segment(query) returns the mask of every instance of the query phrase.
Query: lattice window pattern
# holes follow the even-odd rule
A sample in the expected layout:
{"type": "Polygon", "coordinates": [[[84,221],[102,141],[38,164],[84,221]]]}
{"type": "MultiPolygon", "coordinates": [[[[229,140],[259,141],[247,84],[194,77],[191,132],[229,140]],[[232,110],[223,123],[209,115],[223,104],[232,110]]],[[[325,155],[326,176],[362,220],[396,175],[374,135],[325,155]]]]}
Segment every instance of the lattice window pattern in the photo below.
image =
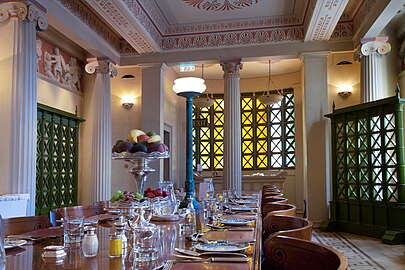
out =
{"type": "MultiPolygon", "coordinates": [[[[270,107],[260,103],[257,98],[263,93],[242,93],[241,98],[242,158],[242,167],[246,170],[263,170],[270,169],[291,168],[295,168],[295,141],[294,108],[294,95],[291,88],[283,92],[285,97],[281,102],[270,107]]],[[[193,128],[194,142],[194,166],[201,163],[204,170],[223,170],[223,150],[224,104],[223,95],[213,95],[215,102],[213,106],[209,108],[194,108],[193,113],[194,119],[198,119],[205,118],[209,120],[209,127],[193,128]]]]}
{"type": "Polygon", "coordinates": [[[55,110],[50,111],[46,106],[38,105],[37,116],[37,149],[36,172],[36,201],[35,206],[36,215],[48,215],[51,210],[55,208],[68,206],[77,205],[78,183],[78,151],[79,125],[81,120],[74,116],[63,114],[55,110]]]}

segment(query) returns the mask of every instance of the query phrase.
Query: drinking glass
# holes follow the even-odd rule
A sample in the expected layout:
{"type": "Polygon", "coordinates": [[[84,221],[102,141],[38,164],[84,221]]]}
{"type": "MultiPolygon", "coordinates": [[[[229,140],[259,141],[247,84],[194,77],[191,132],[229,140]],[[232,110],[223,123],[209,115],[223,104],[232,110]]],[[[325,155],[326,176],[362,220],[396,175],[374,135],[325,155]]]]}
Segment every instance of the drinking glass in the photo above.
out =
{"type": "Polygon", "coordinates": [[[134,237],[133,250],[134,248],[134,261],[152,261],[158,259],[158,234],[159,236],[158,228],[156,225],[148,223],[143,223],[138,226],[134,227],[133,231],[134,237]]]}
{"type": "Polygon", "coordinates": [[[83,240],[84,236],[84,224],[83,217],[65,217],[64,220],[64,243],[65,247],[75,247],[80,248],[81,241],[83,240]]]}
{"type": "Polygon", "coordinates": [[[213,219],[215,215],[216,215],[218,211],[217,200],[216,198],[208,198],[202,201],[204,213],[204,219],[208,219],[209,218],[213,219]]]}
{"type": "Polygon", "coordinates": [[[188,203],[187,208],[182,208],[178,210],[179,218],[179,224],[180,234],[184,235],[185,236],[190,236],[196,232],[196,215],[195,210],[193,206],[193,198],[188,198],[188,203]]]}

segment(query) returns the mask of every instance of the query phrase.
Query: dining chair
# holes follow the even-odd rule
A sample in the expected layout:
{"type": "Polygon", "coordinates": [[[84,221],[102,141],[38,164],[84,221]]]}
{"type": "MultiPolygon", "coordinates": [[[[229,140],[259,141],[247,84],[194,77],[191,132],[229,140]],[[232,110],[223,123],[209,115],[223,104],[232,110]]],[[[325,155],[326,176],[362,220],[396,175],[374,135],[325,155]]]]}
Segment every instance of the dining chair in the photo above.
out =
{"type": "Polygon", "coordinates": [[[274,203],[268,202],[270,203],[266,203],[263,207],[262,214],[263,219],[268,215],[280,215],[295,216],[296,214],[296,208],[294,205],[288,204],[274,203]]]}
{"type": "Polygon", "coordinates": [[[273,215],[267,215],[263,220],[262,235],[263,235],[262,239],[265,241],[269,241],[271,237],[274,237],[280,235],[288,236],[302,239],[307,240],[311,240],[312,233],[312,229],[313,225],[311,221],[304,219],[300,217],[289,216],[273,215]]]}
{"type": "Polygon", "coordinates": [[[12,235],[16,235],[36,230],[45,228],[52,227],[52,225],[48,217],[44,216],[28,216],[24,217],[7,218],[3,220],[4,224],[4,226],[5,236],[12,235]]]}
{"type": "Polygon", "coordinates": [[[57,221],[67,216],[76,217],[88,217],[101,214],[104,213],[104,206],[100,205],[86,205],[82,206],[73,206],[61,208],[53,209],[50,213],[50,220],[53,226],[58,226],[57,221]]]}
{"type": "Polygon", "coordinates": [[[348,268],[348,262],[345,256],[336,250],[330,247],[317,243],[306,240],[284,236],[270,237],[270,241],[266,241],[264,247],[264,252],[265,262],[261,269],[270,269],[293,270],[299,269],[302,270],[343,270],[348,268]]]}
{"type": "Polygon", "coordinates": [[[265,196],[267,197],[262,197],[262,204],[261,202],[262,207],[262,209],[264,205],[268,203],[279,203],[288,204],[288,199],[283,197],[279,197],[265,196]]]}

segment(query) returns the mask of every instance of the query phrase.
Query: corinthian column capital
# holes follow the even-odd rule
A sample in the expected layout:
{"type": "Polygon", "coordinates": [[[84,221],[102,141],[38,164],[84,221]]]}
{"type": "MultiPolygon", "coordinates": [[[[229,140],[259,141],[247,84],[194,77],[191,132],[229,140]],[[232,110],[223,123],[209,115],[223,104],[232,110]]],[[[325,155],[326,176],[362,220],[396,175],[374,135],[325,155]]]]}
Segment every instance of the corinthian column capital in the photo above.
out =
{"type": "Polygon", "coordinates": [[[114,64],[111,60],[104,58],[88,58],[87,61],[88,62],[85,67],[86,72],[89,74],[93,74],[96,72],[104,73],[108,73],[111,78],[113,78],[117,76],[117,70],[114,64]]]}
{"type": "Polygon", "coordinates": [[[11,18],[15,17],[22,21],[27,20],[35,23],[37,30],[42,31],[46,30],[48,27],[48,21],[45,14],[46,9],[37,3],[34,4],[29,1],[12,1],[8,2],[0,3],[0,22],[4,22],[9,20],[11,18]]]}
{"type": "Polygon", "coordinates": [[[221,59],[220,61],[220,65],[221,65],[224,72],[224,78],[227,77],[238,77],[240,76],[239,71],[242,69],[243,65],[241,58],[236,58],[232,59],[221,59]]]}
{"type": "Polygon", "coordinates": [[[360,50],[361,56],[368,56],[372,53],[377,53],[381,55],[385,55],[389,53],[391,50],[391,45],[387,42],[388,38],[389,37],[378,37],[374,38],[366,38],[361,40],[362,45],[361,46],[360,50]]]}

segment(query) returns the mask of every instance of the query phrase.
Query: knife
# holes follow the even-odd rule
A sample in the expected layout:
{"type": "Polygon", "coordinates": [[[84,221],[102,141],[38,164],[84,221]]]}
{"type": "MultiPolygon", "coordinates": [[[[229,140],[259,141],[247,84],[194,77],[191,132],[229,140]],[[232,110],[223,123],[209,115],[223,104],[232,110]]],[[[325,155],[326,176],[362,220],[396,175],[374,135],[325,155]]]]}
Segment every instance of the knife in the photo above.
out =
{"type": "Polygon", "coordinates": [[[245,263],[249,262],[249,258],[239,257],[210,257],[212,258],[204,259],[191,260],[183,259],[176,259],[172,261],[175,263],[188,263],[192,262],[196,263],[197,262],[199,263],[204,262],[213,263],[218,262],[237,263],[245,263]]]}

